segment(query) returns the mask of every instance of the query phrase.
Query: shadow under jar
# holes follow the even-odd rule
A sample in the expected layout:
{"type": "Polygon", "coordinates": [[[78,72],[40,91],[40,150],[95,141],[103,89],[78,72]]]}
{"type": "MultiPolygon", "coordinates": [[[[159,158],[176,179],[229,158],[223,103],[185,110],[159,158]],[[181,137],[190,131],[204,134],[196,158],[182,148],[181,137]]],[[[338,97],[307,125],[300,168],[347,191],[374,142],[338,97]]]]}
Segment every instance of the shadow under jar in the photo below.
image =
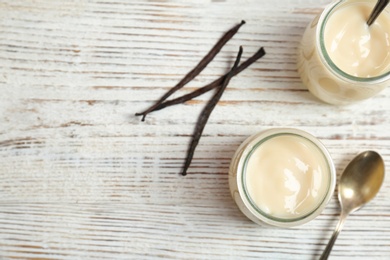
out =
{"type": "Polygon", "coordinates": [[[348,105],[374,96],[390,84],[390,12],[388,6],[370,27],[366,22],[377,0],[344,0],[333,2],[307,26],[299,47],[298,58],[298,71],[304,84],[314,96],[327,103],[338,105],[348,105]]]}

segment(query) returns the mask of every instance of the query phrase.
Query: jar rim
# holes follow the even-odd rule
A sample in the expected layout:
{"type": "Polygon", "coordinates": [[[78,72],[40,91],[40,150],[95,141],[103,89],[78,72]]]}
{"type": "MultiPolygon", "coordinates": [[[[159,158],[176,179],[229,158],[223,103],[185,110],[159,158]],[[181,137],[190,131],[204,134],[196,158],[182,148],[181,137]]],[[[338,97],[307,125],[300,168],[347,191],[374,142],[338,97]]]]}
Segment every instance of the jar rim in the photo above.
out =
{"type": "Polygon", "coordinates": [[[351,2],[347,0],[340,0],[340,1],[328,6],[323,12],[318,22],[320,26],[317,27],[317,43],[317,47],[319,55],[323,62],[332,73],[339,77],[351,82],[370,83],[377,83],[385,81],[390,79],[390,70],[380,75],[371,77],[360,77],[349,74],[345,72],[336,65],[331,59],[325,46],[324,36],[325,30],[326,25],[331,15],[340,8],[344,6],[344,5],[355,4],[359,2],[363,3],[367,3],[367,1],[359,0],[351,2]]]}

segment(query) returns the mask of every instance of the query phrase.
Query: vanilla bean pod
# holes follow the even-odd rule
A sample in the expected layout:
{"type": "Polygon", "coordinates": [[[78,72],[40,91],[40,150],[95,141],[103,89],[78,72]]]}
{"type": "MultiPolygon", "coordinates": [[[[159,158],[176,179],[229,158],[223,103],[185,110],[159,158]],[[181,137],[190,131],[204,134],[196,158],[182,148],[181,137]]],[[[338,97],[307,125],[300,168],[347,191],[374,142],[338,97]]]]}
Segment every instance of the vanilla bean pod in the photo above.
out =
{"type": "Polygon", "coordinates": [[[240,46],[234,65],[224,79],[222,84],[217,90],[217,91],[207,104],[200,115],[193,135],[187,155],[183,170],[182,175],[185,176],[193,158],[194,153],[197,145],[198,144],[206,124],[213,110],[219,101],[230,80],[234,75],[236,71],[240,61],[243,50],[244,49],[240,46]]]}
{"type": "MultiPolygon", "coordinates": [[[[186,102],[203,94],[221,85],[226,77],[228,73],[227,73],[216,80],[203,87],[196,90],[190,93],[174,99],[166,101],[157,106],[156,108],[149,112],[157,111],[167,107],[179,104],[186,102]]],[[[239,75],[238,74],[247,68],[259,59],[265,55],[265,52],[263,47],[261,47],[256,53],[241,64],[237,67],[238,68],[234,71],[233,76],[239,75]]]]}
{"type": "Polygon", "coordinates": [[[152,111],[167,99],[171,95],[193,79],[202,72],[205,67],[209,64],[220,51],[225,44],[236,34],[241,26],[245,24],[245,20],[242,20],[241,23],[235,26],[223,35],[223,36],[214,46],[204,58],[199,62],[197,66],[188,73],[182,80],[159,99],[156,103],[146,110],[140,113],[134,114],[137,116],[142,116],[142,121],[145,121],[146,115],[152,111]]]}

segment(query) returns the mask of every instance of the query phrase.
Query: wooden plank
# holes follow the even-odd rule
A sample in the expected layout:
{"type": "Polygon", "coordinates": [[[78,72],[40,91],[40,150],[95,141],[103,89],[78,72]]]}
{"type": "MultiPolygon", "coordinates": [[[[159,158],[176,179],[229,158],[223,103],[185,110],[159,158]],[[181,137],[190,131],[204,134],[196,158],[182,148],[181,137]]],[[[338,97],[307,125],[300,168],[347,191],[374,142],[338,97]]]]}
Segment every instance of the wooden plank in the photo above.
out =
{"type": "MultiPolygon", "coordinates": [[[[231,157],[241,142],[252,133],[274,127],[294,127],[308,131],[319,138],[328,148],[340,174],[349,161],[360,151],[374,149],[382,154],[387,166],[390,162],[390,146],[389,127],[390,93],[387,89],[374,98],[359,104],[346,107],[329,106],[317,101],[303,86],[296,70],[297,47],[306,25],[329,1],[268,1],[264,0],[216,1],[123,1],[14,1],[3,0],[0,6],[0,259],[296,259],[317,259],[324,248],[338,219],[339,209],[336,193],[321,216],[306,225],[291,230],[256,225],[242,215],[230,197],[227,173],[231,157]],[[212,114],[196,151],[188,176],[179,175],[197,117],[210,96],[210,92],[190,102],[150,114],[144,123],[133,114],[148,107],[170,88],[202,58],[223,33],[243,19],[247,22],[214,60],[196,79],[174,96],[190,92],[224,74],[232,64],[239,46],[244,46],[243,60],[263,46],[268,54],[232,80],[218,105],[212,114]]],[[[387,177],[378,197],[364,208],[350,216],[332,252],[332,259],[390,259],[390,181],[387,177]]]]}

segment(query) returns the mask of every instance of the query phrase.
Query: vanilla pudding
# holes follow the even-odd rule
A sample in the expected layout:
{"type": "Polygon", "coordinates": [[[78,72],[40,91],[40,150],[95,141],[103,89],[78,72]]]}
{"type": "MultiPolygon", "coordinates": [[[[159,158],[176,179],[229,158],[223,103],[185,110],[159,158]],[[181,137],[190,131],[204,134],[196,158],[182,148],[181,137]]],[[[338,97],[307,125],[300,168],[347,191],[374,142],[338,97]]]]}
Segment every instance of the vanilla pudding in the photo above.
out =
{"type": "Polygon", "coordinates": [[[301,217],[317,208],[321,203],[327,193],[330,176],[326,159],[320,150],[310,141],[300,136],[289,134],[277,135],[259,144],[249,156],[245,169],[244,177],[249,196],[255,206],[265,214],[278,218],[288,219],[301,217]]]}
{"type": "Polygon", "coordinates": [[[371,26],[365,24],[377,0],[342,0],[333,2],[307,26],[298,49],[298,71],[303,83],[313,95],[325,102],[336,105],[348,105],[372,97],[390,85],[390,9],[388,5],[371,26]]]}
{"type": "Polygon", "coordinates": [[[264,223],[282,227],[290,227],[304,224],[319,215],[331,197],[335,187],[335,169],[331,158],[325,147],[315,137],[301,130],[286,128],[278,128],[265,131],[248,138],[237,150],[232,160],[229,172],[229,184],[232,196],[240,209],[247,217],[259,224],[264,223]]]}
{"type": "Polygon", "coordinates": [[[368,26],[366,22],[373,8],[371,4],[360,2],[341,7],[330,16],[325,25],[324,40],[326,50],[330,58],[338,68],[348,74],[358,77],[362,77],[366,78],[379,76],[390,71],[390,15],[386,12],[378,17],[372,25],[368,26]]]}

